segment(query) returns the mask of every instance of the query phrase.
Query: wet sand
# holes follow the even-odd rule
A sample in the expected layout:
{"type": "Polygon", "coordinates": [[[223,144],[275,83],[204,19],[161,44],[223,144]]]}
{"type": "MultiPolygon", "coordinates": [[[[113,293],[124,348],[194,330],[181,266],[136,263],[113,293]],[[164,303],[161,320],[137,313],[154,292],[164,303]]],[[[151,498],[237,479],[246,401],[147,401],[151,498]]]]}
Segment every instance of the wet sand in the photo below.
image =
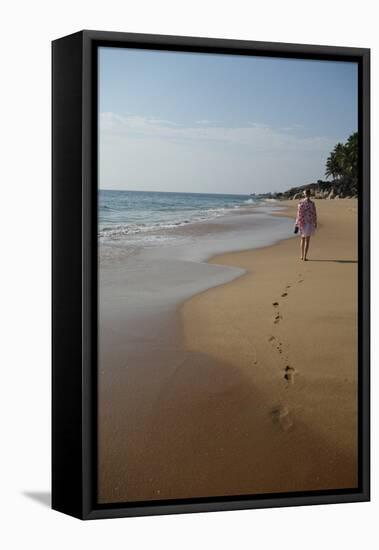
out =
{"type": "MultiPolygon", "coordinates": [[[[122,314],[117,320],[117,307],[113,307],[111,317],[104,322],[106,346],[102,362],[112,366],[112,376],[99,376],[99,411],[99,502],[110,502],[296,491],[355,487],[357,483],[356,411],[357,351],[357,269],[356,200],[317,201],[320,228],[312,243],[308,263],[298,260],[298,239],[290,239],[265,248],[216,256],[208,263],[241,269],[245,274],[234,280],[204,291],[185,301],[176,312],[161,310],[157,316],[149,316],[149,310],[130,326],[130,333],[125,338],[122,314]]],[[[290,212],[295,206],[291,201],[287,204],[290,212]]]]}

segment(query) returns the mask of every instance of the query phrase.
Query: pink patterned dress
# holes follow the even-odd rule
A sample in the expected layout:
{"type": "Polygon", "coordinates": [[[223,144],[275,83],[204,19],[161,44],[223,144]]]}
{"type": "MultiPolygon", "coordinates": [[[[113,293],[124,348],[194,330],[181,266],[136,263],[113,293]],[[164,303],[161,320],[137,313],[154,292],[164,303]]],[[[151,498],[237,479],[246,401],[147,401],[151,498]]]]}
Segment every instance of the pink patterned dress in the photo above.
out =
{"type": "Polygon", "coordinates": [[[298,205],[297,214],[296,218],[295,225],[299,227],[299,235],[302,237],[308,237],[314,234],[317,224],[317,216],[315,204],[310,199],[306,198],[302,199],[298,205]]]}

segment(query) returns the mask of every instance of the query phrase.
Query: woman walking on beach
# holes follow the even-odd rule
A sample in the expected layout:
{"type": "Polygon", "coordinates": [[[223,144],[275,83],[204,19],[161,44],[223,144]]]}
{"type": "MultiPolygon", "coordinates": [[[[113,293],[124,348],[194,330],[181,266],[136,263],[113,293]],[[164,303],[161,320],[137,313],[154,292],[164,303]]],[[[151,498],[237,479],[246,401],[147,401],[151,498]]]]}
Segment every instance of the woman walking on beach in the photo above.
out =
{"type": "Polygon", "coordinates": [[[304,194],[305,198],[301,200],[298,206],[295,225],[298,229],[301,239],[300,245],[301,251],[301,260],[306,261],[309,248],[310,238],[314,233],[317,227],[317,218],[316,207],[314,203],[310,198],[310,189],[305,189],[304,194]]]}

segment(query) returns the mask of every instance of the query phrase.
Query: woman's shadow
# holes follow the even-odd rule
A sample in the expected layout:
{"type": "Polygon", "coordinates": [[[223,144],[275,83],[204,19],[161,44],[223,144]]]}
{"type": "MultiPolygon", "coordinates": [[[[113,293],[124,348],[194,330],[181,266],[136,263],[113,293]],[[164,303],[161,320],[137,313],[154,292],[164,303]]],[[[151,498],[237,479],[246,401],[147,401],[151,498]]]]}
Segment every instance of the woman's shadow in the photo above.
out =
{"type": "Polygon", "coordinates": [[[329,262],[345,264],[351,264],[358,263],[357,260],[345,260],[327,259],[307,259],[307,261],[314,262],[329,262]]]}

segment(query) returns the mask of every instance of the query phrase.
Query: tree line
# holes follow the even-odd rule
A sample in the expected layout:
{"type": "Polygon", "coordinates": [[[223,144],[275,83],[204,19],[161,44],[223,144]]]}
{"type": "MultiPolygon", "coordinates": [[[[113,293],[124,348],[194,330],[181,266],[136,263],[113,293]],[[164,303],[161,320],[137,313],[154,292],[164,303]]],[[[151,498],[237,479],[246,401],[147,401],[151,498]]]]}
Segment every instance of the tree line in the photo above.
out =
{"type": "Polygon", "coordinates": [[[358,133],[356,132],[349,137],[345,143],[337,143],[327,159],[325,175],[328,178],[332,177],[334,181],[338,181],[348,183],[356,186],[358,182],[358,133]]]}

